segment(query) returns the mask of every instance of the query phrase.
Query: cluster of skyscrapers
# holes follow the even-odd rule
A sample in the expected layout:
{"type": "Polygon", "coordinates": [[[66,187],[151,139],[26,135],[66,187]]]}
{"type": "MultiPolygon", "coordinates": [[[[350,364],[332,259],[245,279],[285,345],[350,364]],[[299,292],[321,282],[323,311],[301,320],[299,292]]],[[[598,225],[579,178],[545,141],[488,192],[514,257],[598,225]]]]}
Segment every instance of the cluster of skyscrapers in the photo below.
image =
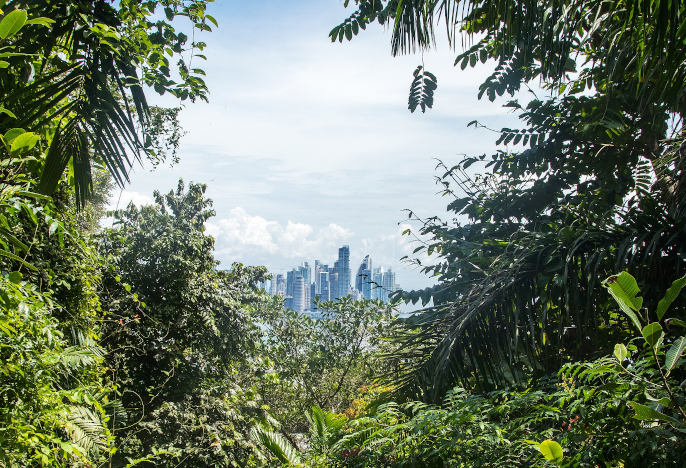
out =
{"type": "Polygon", "coordinates": [[[388,303],[390,294],[400,288],[395,282],[395,274],[391,269],[373,268],[371,258],[367,254],[358,269],[354,282],[354,287],[351,286],[350,251],[348,246],[342,246],[338,252],[338,258],[331,267],[315,259],[313,272],[307,261],[285,274],[275,274],[268,289],[271,295],[278,295],[285,298],[285,307],[300,312],[314,311],[314,306],[312,302],[317,295],[321,301],[332,300],[351,295],[355,300],[368,299],[377,299],[388,303]]]}

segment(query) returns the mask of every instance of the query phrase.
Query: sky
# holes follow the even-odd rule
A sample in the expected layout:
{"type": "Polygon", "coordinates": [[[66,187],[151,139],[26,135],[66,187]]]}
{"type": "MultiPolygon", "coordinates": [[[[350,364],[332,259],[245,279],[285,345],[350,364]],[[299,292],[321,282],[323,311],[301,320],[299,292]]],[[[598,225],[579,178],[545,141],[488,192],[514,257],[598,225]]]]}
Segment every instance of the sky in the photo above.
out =
{"type": "MultiPolygon", "coordinates": [[[[185,103],[179,119],[186,134],[181,141],[179,164],[134,168],[129,185],[113,194],[111,206],[151,203],[153,190],[165,192],[175,188],[179,179],[207,184],[207,196],[213,200],[217,216],[206,222],[207,232],[216,237],[216,257],[226,269],[234,262],[266,266],[272,273],[284,273],[306,260],[313,266],[315,258],[332,265],[341,245],[350,245],[353,276],[363,257],[370,254],[374,266],[392,267],[403,290],[418,289],[434,284],[433,279],[399,260],[417,247],[402,231],[420,226],[407,220],[407,208],[421,217],[439,216],[452,219],[445,209],[450,200],[440,196],[435,180],[438,159],[452,166],[464,155],[477,155],[494,151],[497,134],[466,125],[476,119],[492,128],[517,125],[515,117],[502,107],[505,100],[477,100],[478,86],[492,70],[492,64],[462,71],[452,65],[457,54],[444,44],[428,53],[393,58],[390,51],[390,33],[375,24],[349,42],[331,43],[327,33],[354,11],[338,0],[218,0],[207,8],[220,24],[212,33],[202,33],[207,61],[193,63],[206,71],[210,102],[185,103]],[[439,78],[434,107],[424,114],[406,109],[413,70],[421,63],[439,78]]],[[[150,103],[175,107],[179,103],[168,96],[161,97],[148,93],[150,103]]]]}

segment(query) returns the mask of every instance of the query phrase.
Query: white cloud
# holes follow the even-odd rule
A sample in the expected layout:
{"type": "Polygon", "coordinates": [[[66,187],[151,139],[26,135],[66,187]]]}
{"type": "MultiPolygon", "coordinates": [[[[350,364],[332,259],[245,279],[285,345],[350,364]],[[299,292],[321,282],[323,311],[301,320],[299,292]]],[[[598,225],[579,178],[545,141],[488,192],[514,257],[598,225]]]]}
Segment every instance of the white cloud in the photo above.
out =
{"type": "Polygon", "coordinates": [[[274,265],[280,268],[287,268],[307,259],[330,257],[332,252],[353,236],[352,232],[335,224],[329,224],[315,233],[314,228],[308,224],[299,223],[289,220],[285,225],[276,221],[270,221],[262,217],[249,215],[242,207],[236,207],[229,211],[229,217],[216,220],[211,220],[206,223],[207,232],[216,238],[216,254],[219,259],[226,261],[240,261],[245,263],[274,265]]]}

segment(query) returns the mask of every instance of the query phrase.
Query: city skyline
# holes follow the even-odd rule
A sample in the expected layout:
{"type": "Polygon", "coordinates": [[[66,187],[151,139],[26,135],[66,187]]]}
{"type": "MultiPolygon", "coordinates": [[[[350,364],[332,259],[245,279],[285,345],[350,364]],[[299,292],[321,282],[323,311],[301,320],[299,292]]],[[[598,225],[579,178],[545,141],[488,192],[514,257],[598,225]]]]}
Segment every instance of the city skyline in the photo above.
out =
{"type": "Polygon", "coordinates": [[[315,258],[313,270],[309,262],[305,261],[285,273],[272,273],[272,279],[262,286],[273,296],[279,295],[285,299],[284,307],[300,312],[314,312],[313,301],[315,297],[319,297],[320,301],[333,300],[350,295],[355,300],[367,299],[371,300],[376,299],[387,303],[390,299],[390,294],[400,288],[395,281],[395,273],[390,266],[387,270],[382,267],[373,268],[372,258],[369,254],[365,256],[357,269],[356,277],[351,277],[350,258],[350,250],[348,244],[338,248],[338,257],[331,266],[315,258]]]}

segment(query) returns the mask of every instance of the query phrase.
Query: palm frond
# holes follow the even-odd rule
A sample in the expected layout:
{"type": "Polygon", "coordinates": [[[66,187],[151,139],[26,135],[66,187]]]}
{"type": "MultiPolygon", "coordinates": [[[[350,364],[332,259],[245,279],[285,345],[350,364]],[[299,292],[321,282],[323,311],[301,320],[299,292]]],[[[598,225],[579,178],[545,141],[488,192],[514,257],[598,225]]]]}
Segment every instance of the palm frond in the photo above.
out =
{"type": "Polygon", "coordinates": [[[82,448],[85,453],[96,455],[107,448],[107,430],[99,414],[88,408],[81,406],[73,406],[65,424],[65,428],[71,441],[76,445],[82,448]]]}
{"type": "Polygon", "coordinates": [[[281,435],[264,429],[260,427],[254,427],[250,433],[252,439],[259,445],[268,450],[270,454],[282,463],[286,465],[296,465],[300,463],[300,457],[296,449],[292,447],[290,443],[281,435]]]}

